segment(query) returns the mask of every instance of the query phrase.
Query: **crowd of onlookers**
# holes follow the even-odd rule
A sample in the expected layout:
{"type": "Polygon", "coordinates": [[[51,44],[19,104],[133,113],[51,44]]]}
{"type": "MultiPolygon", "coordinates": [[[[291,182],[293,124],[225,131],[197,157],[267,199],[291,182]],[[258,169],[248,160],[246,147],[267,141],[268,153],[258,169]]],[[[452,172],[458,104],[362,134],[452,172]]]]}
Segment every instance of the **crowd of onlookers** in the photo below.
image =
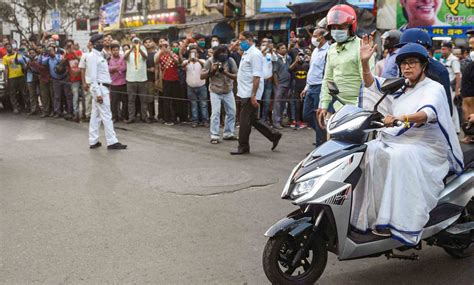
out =
{"type": "MultiPolygon", "coordinates": [[[[142,121],[148,123],[161,122],[168,126],[189,121],[192,127],[202,126],[210,127],[211,142],[219,137],[220,126],[224,126],[224,138],[234,139],[234,131],[239,122],[239,109],[236,81],[243,52],[239,40],[235,39],[227,43],[215,36],[209,37],[198,34],[190,34],[180,41],[170,41],[165,37],[140,39],[136,34],[132,33],[120,42],[108,35],[104,37],[102,54],[107,61],[112,81],[110,85],[111,108],[113,121],[130,124],[142,121]]],[[[71,39],[61,43],[58,36],[45,34],[41,40],[22,40],[17,47],[4,38],[0,51],[5,69],[5,80],[13,112],[44,117],[63,118],[77,122],[89,120],[91,109],[91,97],[84,80],[84,71],[87,65],[84,54],[92,49],[91,43],[81,51],[80,46],[71,39]]],[[[264,57],[263,66],[264,92],[259,107],[259,120],[276,129],[287,127],[298,129],[305,128],[309,125],[317,131],[316,109],[328,103],[321,93],[327,93],[321,83],[326,71],[327,49],[337,35],[321,26],[313,31],[308,31],[290,38],[289,44],[273,42],[271,36],[254,40],[264,57]],[[305,102],[305,94],[316,94],[317,102],[312,105],[305,102]],[[313,86],[319,86],[319,91],[312,90],[313,86]]],[[[457,127],[464,119],[460,115],[473,113],[470,106],[463,113],[461,107],[464,98],[465,106],[474,105],[470,100],[473,95],[474,68],[472,63],[474,58],[474,38],[471,34],[469,46],[458,50],[454,47],[452,42],[443,42],[440,50],[429,49],[433,58],[444,66],[449,76],[449,82],[444,84],[447,93],[452,95],[457,127]],[[456,56],[452,51],[461,51],[456,56]]],[[[391,31],[382,36],[384,54],[375,66],[374,74],[385,77],[399,77],[398,68],[393,64],[398,48],[390,43],[398,33],[391,31]]],[[[351,69],[350,60],[342,63],[351,69]]],[[[320,139],[326,135],[316,132],[320,139]]],[[[343,44],[350,47],[350,39],[343,44]]],[[[345,54],[341,53],[337,58],[342,59],[345,54]]],[[[356,69],[354,75],[359,76],[356,69]]]]}

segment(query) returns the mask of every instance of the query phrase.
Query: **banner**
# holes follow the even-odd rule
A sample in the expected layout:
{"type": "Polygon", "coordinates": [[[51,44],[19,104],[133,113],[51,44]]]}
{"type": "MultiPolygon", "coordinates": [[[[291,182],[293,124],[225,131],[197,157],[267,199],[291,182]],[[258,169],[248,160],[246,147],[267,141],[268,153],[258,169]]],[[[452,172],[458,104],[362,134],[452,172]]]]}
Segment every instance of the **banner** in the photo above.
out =
{"type": "Polygon", "coordinates": [[[115,29],[119,29],[120,27],[121,4],[121,0],[115,0],[113,1],[100,7],[99,20],[99,32],[108,31],[115,29]]]}
{"type": "Polygon", "coordinates": [[[431,36],[462,37],[466,37],[465,31],[474,27],[474,0],[435,0],[428,2],[420,2],[416,0],[401,0],[397,5],[397,27],[403,30],[407,28],[418,27],[423,28],[429,32],[431,36]]]}
{"type": "Polygon", "coordinates": [[[354,6],[364,9],[373,9],[374,7],[374,0],[347,0],[347,4],[348,3],[354,6]]]}

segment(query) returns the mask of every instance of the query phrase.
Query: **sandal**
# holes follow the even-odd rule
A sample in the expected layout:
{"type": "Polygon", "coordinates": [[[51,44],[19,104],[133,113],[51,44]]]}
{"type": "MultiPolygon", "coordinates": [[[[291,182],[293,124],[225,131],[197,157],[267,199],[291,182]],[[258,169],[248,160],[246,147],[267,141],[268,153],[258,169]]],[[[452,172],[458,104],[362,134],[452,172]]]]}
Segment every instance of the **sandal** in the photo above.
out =
{"type": "Polygon", "coordinates": [[[218,144],[219,142],[219,140],[217,139],[211,139],[210,142],[212,144],[218,144]]]}
{"type": "Polygon", "coordinates": [[[391,233],[389,229],[387,228],[383,228],[385,229],[376,229],[372,230],[372,234],[377,235],[375,236],[386,237],[391,237],[391,233]]]}

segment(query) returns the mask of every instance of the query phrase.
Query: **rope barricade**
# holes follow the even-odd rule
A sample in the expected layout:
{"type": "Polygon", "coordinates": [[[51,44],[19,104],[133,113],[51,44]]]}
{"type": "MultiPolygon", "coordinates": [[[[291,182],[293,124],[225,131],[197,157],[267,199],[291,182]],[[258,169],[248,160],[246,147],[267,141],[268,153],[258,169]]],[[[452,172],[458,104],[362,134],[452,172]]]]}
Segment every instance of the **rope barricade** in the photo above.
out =
{"type": "MultiPolygon", "coordinates": [[[[135,93],[136,96],[152,97],[160,99],[166,99],[180,101],[190,101],[188,102],[197,101],[204,101],[208,102],[212,101],[210,99],[200,100],[195,100],[187,98],[182,98],[165,96],[159,95],[159,92],[157,92],[157,95],[145,94],[135,93]]],[[[269,98],[271,99],[262,99],[258,101],[279,102],[290,102],[303,100],[303,98],[299,99],[287,98],[289,99],[273,99],[269,98]]],[[[72,85],[72,83],[68,81],[52,79],[53,81],[57,81],[70,85],[72,85]]],[[[118,91],[114,91],[114,93],[123,94],[129,95],[128,94],[130,93],[126,92],[118,91]]],[[[146,80],[143,84],[147,84],[146,80]]],[[[109,90],[110,92],[110,87],[109,90]]]]}

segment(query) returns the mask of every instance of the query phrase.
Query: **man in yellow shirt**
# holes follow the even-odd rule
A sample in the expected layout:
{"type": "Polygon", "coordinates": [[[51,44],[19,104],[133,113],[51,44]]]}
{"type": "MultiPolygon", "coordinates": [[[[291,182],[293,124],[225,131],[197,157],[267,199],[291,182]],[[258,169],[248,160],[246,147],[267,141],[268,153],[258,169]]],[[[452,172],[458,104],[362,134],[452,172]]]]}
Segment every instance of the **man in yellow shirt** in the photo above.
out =
{"type": "MultiPolygon", "coordinates": [[[[5,67],[5,71],[6,73],[5,78],[14,112],[16,114],[18,114],[21,108],[17,96],[21,96],[25,105],[28,101],[28,99],[24,93],[25,85],[25,79],[21,64],[18,62],[18,58],[21,58],[21,55],[13,51],[12,47],[10,43],[6,43],[5,46],[7,53],[3,58],[3,63],[5,67]]],[[[29,112],[29,109],[24,111],[29,112]]]]}

